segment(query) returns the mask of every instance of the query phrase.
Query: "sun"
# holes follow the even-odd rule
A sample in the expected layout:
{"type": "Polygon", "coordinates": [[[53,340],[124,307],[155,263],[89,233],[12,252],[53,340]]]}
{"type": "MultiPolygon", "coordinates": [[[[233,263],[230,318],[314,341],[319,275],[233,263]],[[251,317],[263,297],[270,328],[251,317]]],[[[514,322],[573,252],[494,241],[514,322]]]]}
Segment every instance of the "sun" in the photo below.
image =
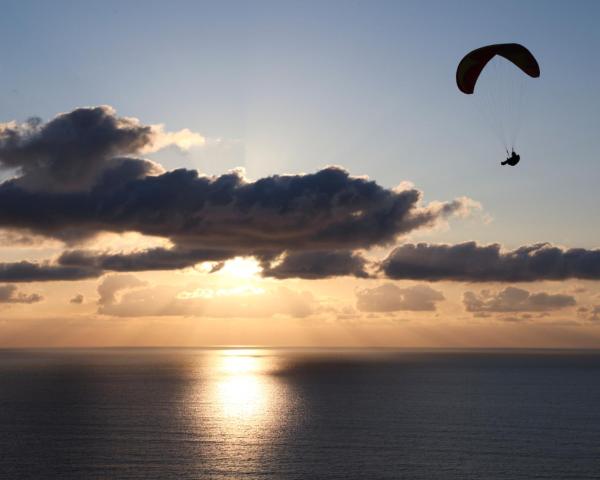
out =
{"type": "Polygon", "coordinates": [[[241,278],[250,278],[256,276],[261,270],[260,266],[256,260],[252,258],[241,257],[237,257],[227,261],[219,273],[234,277],[241,278]]]}

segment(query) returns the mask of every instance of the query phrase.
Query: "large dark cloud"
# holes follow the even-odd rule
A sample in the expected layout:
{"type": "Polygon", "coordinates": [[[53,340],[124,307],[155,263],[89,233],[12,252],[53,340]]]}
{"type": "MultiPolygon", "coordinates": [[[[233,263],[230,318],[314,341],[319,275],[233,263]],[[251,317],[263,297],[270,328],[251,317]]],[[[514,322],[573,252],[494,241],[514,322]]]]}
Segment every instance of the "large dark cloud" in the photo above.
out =
{"type": "Polygon", "coordinates": [[[80,108],[45,123],[36,120],[24,125],[4,124],[0,126],[0,166],[16,170],[18,177],[0,184],[0,228],[17,228],[56,238],[74,240],[105,231],[114,232],[132,231],[171,239],[179,247],[187,250],[208,249],[230,250],[245,255],[260,250],[272,250],[279,253],[289,250],[346,250],[392,243],[397,236],[431,224],[450,215],[463,212],[473,204],[467,199],[421,206],[421,192],[415,189],[398,190],[388,189],[364,178],[353,177],[340,167],[329,167],[315,173],[294,175],[276,175],[249,182],[238,171],[210,178],[195,171],[182,169],[164,173],[151,161],[128,157],[145,152],[167,134],[152,126],[145,126],[135,119],[118,117],[110,107],[80,108]]]}
{"type": "Polygon", "coordinates": [[[395,191],[386,189],[371,181],[351,176],[341,168],[331,167],[312,174],[274,176],[247,183],[237,172],[215,177],[201,177],[196,171],[178,170],[160,175],[134,179],[126,162],[107,173],[91,191],[73,192],[32,192],[20,187],[16,181],[8,181],[0,186],[0,226],[22,228],[38,233],[61,238],[91,235],[103,231],[121,232],[136,231],[144,234],[171,238],[175,244],[189,248],[233,249],[241,254],[259,249],[292,250],[312,250],[362,248],[391,242],[399,235],[434,223],[440,219],[464,209],[465,205],[461,200],[424,207],[419,206],[421,194],[416,190],[395,191]],[[106,180],[112,174],[114,181],[106,180]]]}
{"type": "Polygon", "coordinates": [[[508,287],[498,292],[492,292],[485,290],[479,293],[468,291],[464,293],[463,302],[467,311],[472,312],[535,312],[550,311],[576,305],[575,297],[564,294],[550,294],[545,292],[531,293],[524,289],[513,287],[508,287]]]}
{"type": "Polygon", "coordinates": [[[432,311],[436,310],[436,303],[445,300],[442,293],[426,285],[416,285],[402,288],[392,284],[385,284],[377,287],[362,290],[357,293],[357,308],[362,311],[369,312],[417,311],[432,311]]]}
{"type": "Polygon", "coordinates": [[[43,300],[42,296],[38,294],[26,294],[18,291],[17,287],[14,285],[0,285],[0,303],[21,303],[28,304],[35,303],[39,302],[43,300]]]}
{"type": "Polygon", "coordinates": [[[494,281],[503,282],[522,282],[542,280],[562,280],[571,278],[600,280],[600,250],[574,249],[563,249],[546,244],[526,246],[511,251],[503,252],[498,244],[481,246],[473,241],[456,245],[406,244],[393,250],[379,266],[386,276],[395,279],[410,279],[434,281],[446,280],[476,282],[494,281]]]}
{"type": "Polygon", "coordinates": [[[367,262],[360,254],[346,251],[315,251],[313,252],[297,252],[286,254],[282,261],[274,266],[269,266],[268,263],[263,266],[263,276],[282,279],[289,278],[320,279],[339,276],[353,276],[366,279],[369,275],[366,270],[367,262]]]}

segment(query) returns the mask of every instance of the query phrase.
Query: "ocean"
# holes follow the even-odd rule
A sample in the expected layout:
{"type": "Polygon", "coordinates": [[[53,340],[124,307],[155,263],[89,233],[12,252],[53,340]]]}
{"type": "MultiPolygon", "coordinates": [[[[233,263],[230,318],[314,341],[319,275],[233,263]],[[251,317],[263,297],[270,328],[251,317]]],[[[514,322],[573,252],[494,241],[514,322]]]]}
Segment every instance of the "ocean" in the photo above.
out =
{"type": "Polygon", "coordinates": [[[0,479],[444,479],[600,479],[600,352],[586,351],[462,350],[241,349],[156,349],[0,350],[0,479]]]}

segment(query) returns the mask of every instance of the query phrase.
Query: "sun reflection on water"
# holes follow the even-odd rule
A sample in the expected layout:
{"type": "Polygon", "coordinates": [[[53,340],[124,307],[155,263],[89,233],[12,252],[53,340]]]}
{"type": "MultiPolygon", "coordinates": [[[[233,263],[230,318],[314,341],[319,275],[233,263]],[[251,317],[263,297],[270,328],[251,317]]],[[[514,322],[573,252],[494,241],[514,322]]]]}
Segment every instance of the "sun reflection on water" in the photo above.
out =
{"type": "Polygon", "coordinates": [[[259,372],[264,365],[261,358],[257,355],[255,351],[249,350],[229,350],[231,351],[226,351],[221,354],[221,361],[220,370],[225,373],[235,375],[241,375],[259,372]]]}
{"type": "MultiPolygon", "coordinates": [[[[272,380],[266,377],[266,366],[263,358],[256,356],[255,352],[243,350],[231,350],[223,353],[220,358],[220,372],[219,379],[216,384],[216,394],[215,403],[221,408],[221,414],[227,417],[237,417],[237,419],[250,419],[250,417],[264,416],[274,405],[272,380]]],[[[258,418],[254,418],[255,423],[258,418]]]]}
{"type": "Polygon", "coordinates": [[[226,468],[238,475],[230,478],[256,478],[270,466],[278,445],[284,444],[298,407],[289,384],[276,374],[284,365],[282,358],[273,351],[259,349],[229,349],[206,352],[198,356],[194,368],[192,387],[185,408],[193,436],[202,446],[201,466],[204,477],[218,478],[226,468]]]}

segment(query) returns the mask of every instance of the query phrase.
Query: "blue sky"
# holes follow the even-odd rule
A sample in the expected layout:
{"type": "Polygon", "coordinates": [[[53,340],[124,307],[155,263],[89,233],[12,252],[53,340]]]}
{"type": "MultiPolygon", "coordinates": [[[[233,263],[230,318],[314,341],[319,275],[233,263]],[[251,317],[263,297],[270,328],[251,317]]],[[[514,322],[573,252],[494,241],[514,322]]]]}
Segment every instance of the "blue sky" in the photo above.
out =
{"type": "Polygon", "coordinates": [[[252,179],[275,173],[313,171],[327,164],[340,164],[354,174],[365,174],[387,187],[408,179],[425,192],[426,200],[443,200],[465,195],[480,201],[495,220],[488,227],[472,222],[435,235],[438,241],[480,240],[514,246],[543,240],[568,246],[597,247],[598,227],[596,208],[600,201],[597,185],[600,144],[598,129],[600,70],[598,59],[600,4],[594,2],[109,2],[4,2],[0,25],[3,40],[0,55],[0,109],[3,122],[38,115],[45,119],[83,105],[111,104],[122,115],[139,117],[144,123],[165,123],[169,129],[189,128],[208,137],[224,139],[226,147],[181,155],[173,150],[161,154],[160,161],[168,167],[185,166],[216,174],[243,165],[252,179]],[[498,167],[504,151],[486,125],[482,125],[471,100],[456,90],[454,79],[455,66],[464,53],[485,43],[516,41],[529,47],[539,60],[543,76],[528,88],[526,117],[519,143],[523,161],[515,170],[498,167]]]}

